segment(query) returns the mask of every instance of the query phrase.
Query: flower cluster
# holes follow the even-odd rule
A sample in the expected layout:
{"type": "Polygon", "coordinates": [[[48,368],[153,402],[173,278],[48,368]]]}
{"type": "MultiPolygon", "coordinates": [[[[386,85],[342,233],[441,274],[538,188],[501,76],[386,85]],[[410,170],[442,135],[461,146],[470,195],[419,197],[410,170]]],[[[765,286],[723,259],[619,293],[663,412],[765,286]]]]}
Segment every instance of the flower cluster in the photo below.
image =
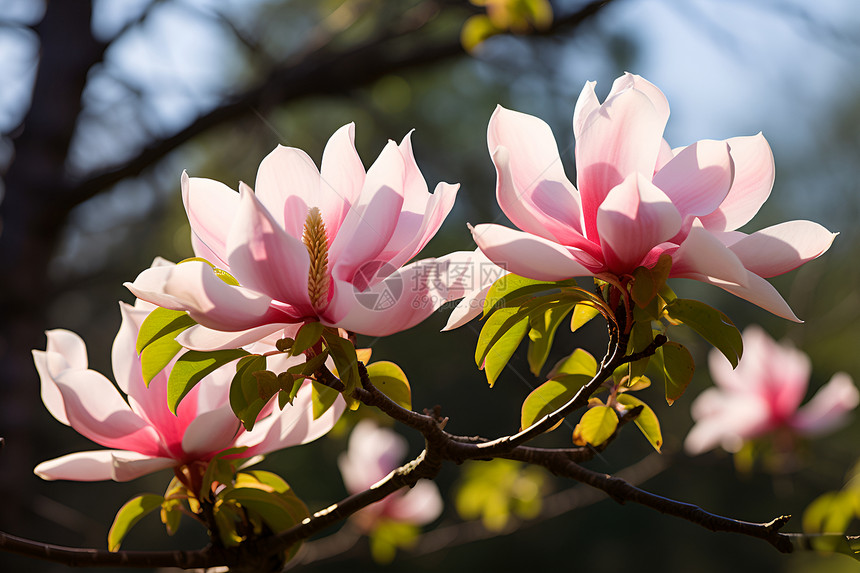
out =
{"type": "Polygon", "coordinates": [[[807,391],[811,369],[809,358],[788,343],[778,344],[758,327],[748,327],[743,334],[745,353],[737,368],[733,370],[725,359],[717,352],[712,352],[709,357],[710,373],[717,386],[702,393],[692,404],[692,415],[696,423],[685,440],[685,448],[689,454],[698,454],[719,446],[730,452],[738,452],[747,441],[782,432],[806,436],[821,435],[838,428],[847,422],[849,412],[860,404],[860,393],[847,373],[836,373],[804,406],[799,407],[807,391]]]}
{"type": "Polygon", "coordinates": [[[553,281],[579,276],[628,275],[638,266],[652,267],[663,253],[672,257],[671,277],[686,278],[714,284],[781,317],[798,320],[785,301],[765,279],[785,273],[824,253],[836,235],[810,221],[790,221],[747,235],[737,230],[754,216],[770,194],[774,178],[773,157],[764,136],[738,137],[722,141],[704,140],[673,150],[662,136],[670,112],[662,91],[639,76],[626,74],[615,81],[605,102],[599,104],[592,81],[586,84],[575,106],[573,121],[578,189],[565,176],[555,140],[548,125],[536,117],[498,107],[489,122],[488,145],[497,173],[496,195],[503,212],[521,231],[494,224],[477,225],[471,233],[485,256],[511,272],[534,279],[553,281]]]}

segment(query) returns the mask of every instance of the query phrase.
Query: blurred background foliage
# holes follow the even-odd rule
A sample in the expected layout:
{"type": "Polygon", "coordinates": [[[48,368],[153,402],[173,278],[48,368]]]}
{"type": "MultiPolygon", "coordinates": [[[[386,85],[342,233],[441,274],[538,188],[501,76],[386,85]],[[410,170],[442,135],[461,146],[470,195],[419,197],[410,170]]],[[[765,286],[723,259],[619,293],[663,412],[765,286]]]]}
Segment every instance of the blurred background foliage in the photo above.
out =
{"type": "MultiPolygon", "coordinates": [[[[39,382],[28,351],[44,347],[44,329],[71,328],[88,343],[91,367],[109,374],[110,345],[120,322],[116,301],[132,299],[121,283],[132,279],[158,255],[177,261],[192,253],[178,186],[181,170],[236,186],[241,179],[252,185],[259,160],[278,143],[303,148],[318,162],[326,140],[342,123],[356,121],[356,144],[367,167],[389,138],[399,140],[412,128],[416,157],[431,188],[440,180],[462,183],[457,204],[424,256],[474,248],[465,224],[503,219],[494,199],[494,172],[484,143],[487,121],[497,103],[539,116],[552,125],[569,175],[574,180],[570,116],[584,81],[597,79],[601,98],[622,71],[637,72],[664,89],[673,111],[666,136],[672,146],[763,131],[774,150],[778,174],[772,197],[746,231],[785,220],[809,218],[842,233],[824,257],[774,282],[807,324],[791,324],[711,287],[676,283],[680,295],[700,298],[727,313],[739,327],[760,322],[776,339],[787,337],[810,355],[815,366],[809,395],[840,369],[859,379],[860,258],[860,80],[860,16],[853,1],[632,0],[552,2],[553,21],[534,34],[494,36],[467,54],[459,41],[463,23],[485,8],[460,0],[54,0],[0,0],[0,170],[3,174],[0,245],[0,435],[7,439],[0,456],[0,527],[5,532],[60,544],[104,548],[109,523],[121,503],[139,491],[162,492],[170,476],[160,473],[128,483],[44,483],[31,473],[38,462],[93,445],[52,419],[39,402],[39,382]]],[[[546,475],[534,481],[575,509],[559,516],[518,521],[491,538],[464,545],[457,541],[482,537],[472,528],[416,554],[400,553],[388,571],[574,568],[587,571],[749,571],[813,572],[857,569],[848,558],[780,555],[760,541],[711,532],[643,508],[619,506],[546,475]]],[[[692,397],[711,384],[704,367],[705,345],[690,339],[700,369],[686,396],[669,409],[657,384],[642,393],[663,422],[664,460],[632,474],[650,490],[736,518],[765,522],[784,512],[798,515],[818,493],[837,488],[859,454],[860,421],[802,451],[802,467],[792,474],[736,473],[730,455],[716,452],[691,459],[680,452],[692,397]]],[[[491,390],[472,359],[478,324],[440,335],[446,312],[409,331],[384,339],[359,341],[379,359],[395,360],[409,375],[416,409],[441,405],[454,433],[494,436],[517,430],[521,401],[537,385],[520,353],[491,390]]],[[[285,477],[313,510],[325,507],[345,494],[334,462],[346,439],[346,429],[318,443],[271,455],[263,466],[285,477]]],[[[143,522],[126,540],[129,549],[203,546],[206,535],[187,522],[171,540],[154,517],[143,522]]],[[[639,432],[630,429],[589,467],[614,473],[652,454],[639,432]]],[[[606,341],[596,321],[575,335],[558,336],[549,364],[581,345],[598,356],[606,341]]],[[[361,542],[307,568],[336,571],[347,564],[372,567],[366,543],[361,542]]],[[[438,484],[451,496],[439,527],[458,522],[453,496],[462,468],[445,467],[438,484]]],[[[66,571],[66,567],[0,554],[2,571],[66,571]]],[[[568,445],[574,420],[539,441],[549,445],[568,445]]],[[[418,453],[417,437],[404,432],[418,453]]],[[[799,516],[788,529],[800,530],[799,516]]]]}

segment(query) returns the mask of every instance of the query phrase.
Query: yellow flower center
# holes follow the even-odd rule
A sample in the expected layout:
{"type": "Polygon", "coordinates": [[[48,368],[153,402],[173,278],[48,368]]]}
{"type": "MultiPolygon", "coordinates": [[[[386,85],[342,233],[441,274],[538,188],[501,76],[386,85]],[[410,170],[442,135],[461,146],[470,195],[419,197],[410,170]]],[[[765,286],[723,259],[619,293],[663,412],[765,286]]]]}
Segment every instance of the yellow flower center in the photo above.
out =
{"type": "Polygon", "coordinates": [[[308,212],[303,233],[302,240],[306,247],[310,258],[310,265],[308,277],[308,292],[313,308],[319,311],[328,301],[329,278],[327,270],[328,264],[328,241],[325,227],[319,208],[313,206],[308,212]]]}

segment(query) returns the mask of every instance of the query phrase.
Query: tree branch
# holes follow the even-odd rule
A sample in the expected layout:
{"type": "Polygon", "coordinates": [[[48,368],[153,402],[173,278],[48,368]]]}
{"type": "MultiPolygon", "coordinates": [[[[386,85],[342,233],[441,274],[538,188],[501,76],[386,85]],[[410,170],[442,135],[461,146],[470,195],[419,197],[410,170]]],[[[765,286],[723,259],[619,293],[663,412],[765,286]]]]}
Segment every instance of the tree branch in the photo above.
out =
{"type": "MultiPolygon", "coordinates": [[[[194,137],[226,122],[250,116],[257,110],[262,110],[312,95],[343,94],[390,74],[436,64],[465,55],[457,32],[434,42],[422,43],[406,48],[401,45],[394,46],[409,30],[387,28],[383,35],[375,37],[361,45],[336,53],[324,48],[305,54],[297,61],[286,63],[273,71],[260,83],[229,99],[213,110],[200,116],[186,127],[168,137],[153,142],[134,157],[89,177],[66,191],[61,200],[63,209],[69,209],[89,199],[123,179],[137,175],[194,137]]],[[[600,0],[588,3],[575,12],[555,18],[551,26],[533,35],[545,36],[574,28],[596,14],[613,0],[600,0]]]]}

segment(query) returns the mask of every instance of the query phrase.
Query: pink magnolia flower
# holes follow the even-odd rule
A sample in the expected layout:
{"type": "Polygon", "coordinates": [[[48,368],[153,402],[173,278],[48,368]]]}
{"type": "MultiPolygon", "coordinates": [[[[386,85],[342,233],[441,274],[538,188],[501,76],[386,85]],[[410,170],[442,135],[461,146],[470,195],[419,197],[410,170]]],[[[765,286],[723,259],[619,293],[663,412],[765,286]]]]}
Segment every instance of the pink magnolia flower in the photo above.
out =
{"type": "Polygon", "coordinates": [[[752,325],[743,332],[744,356],[734,371],[727,360],[715,349],[709,356],[710,373],[717,386],[704,391],[692,404],[691,412],[696,423],[685,440],[685,449],[692,454],[698,454],[721,445],[727,451],[738,451],[745,441],[780,431],[809,436],[821,435],[839,427],[847,421],[848,413],[860,403],[860,395],[850,376],[845,373],[836,373],[804,406],[799,408],[807,389],[811,368],[808,356],[788,344],[779,345],[759,328],[752,325]]]}
{"type": "Polygon", "coordinates": [[[207,462],[220,452],[230,448],[248,446],[243,452],[232,456],[245,458],[312,441],[328,432],[345,409],[342,399],[316,421],[312,415],[310,382],[301,388],[292,405],[280,411],[270,405],[249,433],[244,430],[229,406],[229,386],[235,369],[228,366],[215,371],[195,386],[179,405],[175,416],[167,408],[167,381],[171,365],[156,376],[146,388],[135,346],[139,328],[152,307],[139,301],[135,308],[121,302],[122,323],[112,349],[113,370],[119,390],[103,375],[88,368],[86,348],[82,338],[67,330],[48,330],[47,351],[33,350],[34,360],[41,379],[43,403],[54,417],[96,443],[111,449],[79,452],[41,463],[34,470],[43,479],[90,481],[108,480],[125,481],[162,469],[207,462]]]}
{"type": "Polygon", "coordinates": [[[381,336],[409,328],[427,317],[444,302],[462,295],[462,289],[448,290],[458,279],[456,262],[468,253],[455,253],[442,258],[421,260],[405,266],[434,235],[452,207],[458,186],[440,183],[431,195],[414,158],[409,133],[399,145],[390,141],[366,173],[354,146],[354,124],[345,125],[333,134],[325,147],[320,171],[308,155],[299,149],[279,146],[260,163],[255,190],[240,182],[239,193],[216,181],[182,176],[182,196],[192,230],[192,241],[196,254],[232,274],[241,286],[226,283],[203,261],[191,261],[176,266],[148,269],[127,286],[137,297],[169,309],[186,311],[200,324],[186,332],[181,340],[190,348],[205,349],[259,339],[287,325],[312,320],[358,333],[381,336]]]}
{"type": "Polygon", "coordinates": [[[578,189],[566,178],[555,141],[548,125],[536,117],[498,107],[489,122],[488,145],[497,173],[497,199],[504,213],[521,231],[494,224],[477,225],[472,232],[479,247],[492,261],[519,275],[541,280],[555,280],[606,273],[624,277],[639,266],[651,267],[663,253],[672,256],[671,276],[694,279],[718,286],[780,316],[798,321],[786,302],[765,278],[785,273],[826,252],[835,236],[817,223],[806,221],[785,222],[748,235],[735,230],[752,218],[770,194],[774,175],[773,157],[762,134],[719,141],[703,140],[673,151],[662,136],[669,114],[668,102],[660,90],[639,76],[626,74],[615,81],[605,102],[599,103],[592,82],[587,82],[575,106],[573,121],[578,189]]]}
{"type": "MultiPolygon", "coordinates": [[[[347,490],[351,493],[357,493],[368,489],[398,467],[407,453],[407,443],[403,437],[389,429],[380,427],[370,420],[362,420],[354,428],[349,439],[348,450],[339,457],[338,464],[347,490]]],[[[422,480],[409,490],[400,490],[378,502],[357,512],[352,519],[365,532],[371,531],[380,520],[387,519],[417,525],[423,525],[436,519],[442,511],[442,500],[437,487],[432,481],[422,480]]]]}

